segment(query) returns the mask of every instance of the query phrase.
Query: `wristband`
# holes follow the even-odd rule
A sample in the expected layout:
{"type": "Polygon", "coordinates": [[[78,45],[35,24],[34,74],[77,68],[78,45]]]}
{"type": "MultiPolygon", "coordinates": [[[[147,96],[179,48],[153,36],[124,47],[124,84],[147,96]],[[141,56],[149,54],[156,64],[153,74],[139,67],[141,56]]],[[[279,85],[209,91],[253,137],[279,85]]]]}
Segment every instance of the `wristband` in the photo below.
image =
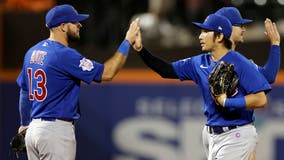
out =
{"type": "Polygon", "coordinates": [[[127,56],[130,48],[130,44],[128,40],[124,40],[119,47],[117,51],[126,56],[127,56]]]}
{"type": "Polygon", "coordinates": [[[239,97],[237,98],[228,98],[224,99],[223,104],[224,107],[227,107],[239,109],[244,109],[246,106],[246,102],[244,97],[239,97]]]}

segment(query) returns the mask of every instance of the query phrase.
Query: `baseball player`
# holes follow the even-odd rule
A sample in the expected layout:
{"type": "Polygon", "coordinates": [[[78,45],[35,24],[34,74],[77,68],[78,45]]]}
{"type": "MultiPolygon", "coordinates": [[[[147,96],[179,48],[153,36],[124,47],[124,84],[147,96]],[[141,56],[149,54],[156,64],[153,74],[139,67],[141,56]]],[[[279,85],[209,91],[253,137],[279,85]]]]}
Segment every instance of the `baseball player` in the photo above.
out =
{"type": "MultiPolygon", "coordinates": [[[[279,69],[280,67],[280,36],[277,29],[276,24],[271,21],[271,20],[267,18],[264,23],[265,25],[265,32],[264,32],[266,36],[270,42],[271,46],[269,54],[269,57],[264,67],[258,66],[256,65],[259,71],[266,79],[270,84],[274,83],[275,80],[279,69]]],[[[238,45],[244,42],[244,38],[243,35],[246,30],[245,29],[245,25],[252,22],[252,20],[248,19],[243,19],[238,9],[234,7],[224,7],[215,12],[215,13],[226,17],[232,24],[232,33],[230,39],[232,42],[232,50],[235,50],[237,46],[238,45]]],[[[208,158],[208,151],[210,135],[205,126],[202,131],[203,143],[205,150],[206,155],[208,158]]]]}
{"type": "Polygon", "coordinates": [[[27,149],[28,158],[32,160],[75,160],[76,148],[76,143],[74,129],[74,122],[80,118],[78,104],[80,84],[82,81],[89,84],[93,81],[100,83],[102,81],[111,81],[124,64],[130,48],[130,44],[134,42],[139,30],[139,19],[134,20],[131,24],[126,34],[125,39],[121,44],[115,54],[103,64],[87,58],[83,56],[77,51],[68,46],[71,40],[77,40],[81,37],[79,33],[82,26],[80,22],[88,18],[89,14],[80,14],[70,5],[64,4],[53,7],[46,15],[46,26],[50,32],[50,37],[38,43],[29,49],[25,55],[23,67],[18,77],[17,82],[21,89],[19,103],[19,108],[21,119],[21,124],[19,132],[28,127],[25,140],[27,149]]]}
{"type": "MultiPolygon", "coordinates": [[[[264,32],[266,36],[270,42],[271,46],[268,60],[264,66],[263,67],[259,66],[257,66],[259,71],[262,73],[270,84],[274,83],[278,72],[280,67],[280,36],[277,29],[276,24],[273,22],[268,18],[264,21],[265,27],[265,32],[264,32]]],[[[235,50],[237,46],[238,45],[244,42],[244,38],[243,35],[246,30],[245,29],[245,25],[252,22],[252,20],[248,19],[243,19],[240,13],[237,8],[233,7],[224,7],[220,9],[215,13],[224,16],[232,23],[232,34],[230,38],[232,42],[232,50],[235,50]]]]}
{"type": "Polygon", "coordinates": [[[263,76],[259,73],[254,65],[240,53],[231,50],[232,44],[229,39],[232,32],[232,25],[228,19],[222,16],[215,14],[210,14],[203,23],[193,22],[195,26],[201,28],[201,32],[199,38],[202,50],[206,53],[169,63],[159,58],[152,55],[142,44],[141,34],[140,31],[133,46],[146,65],[156,72],[164,78],[168,78],[184,80],[191,80],[195,82],[201,91],[204,101],[204,113],[207,118],[206,128],[212,137],[209,143],[209,153],[208,160],[216,159],[231,160],[243,160],[248,159],[253,152],[257,142],[257,135],[256,130],[253,124],[254,118],[253,114],[254,109],[266,107],[267,99],[265,92],[270,91],[271,87],[263,76]],[[239,79],[239,83],[237,87],[237,91],[233,97],[227,98],[225,93],[213,100],[211,95],[208,81],[208,77],[211,72],[221,61],[234,64],[235,71],[239,79]]]}

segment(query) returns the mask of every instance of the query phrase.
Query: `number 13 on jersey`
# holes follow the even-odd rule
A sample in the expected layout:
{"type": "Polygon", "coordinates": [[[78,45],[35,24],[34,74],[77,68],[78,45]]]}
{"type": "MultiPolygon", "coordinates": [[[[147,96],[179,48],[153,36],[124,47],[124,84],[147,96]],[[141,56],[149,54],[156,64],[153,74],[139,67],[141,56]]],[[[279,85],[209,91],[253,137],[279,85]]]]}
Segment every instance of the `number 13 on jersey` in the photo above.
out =
{"type": "Polygon", "coordinates": [[[47,95],[47,91],[46,84],[47,81],[45,71],[41,69],[37,69],[35,70],[32,68],[27,68],[27,72],[29,80],[29,99],[32,101],[36,100],[35,99],[39,102],[40,102],[44,101],[47,95]],[[35,85],[32,84],[35,83],[35,85]]]}

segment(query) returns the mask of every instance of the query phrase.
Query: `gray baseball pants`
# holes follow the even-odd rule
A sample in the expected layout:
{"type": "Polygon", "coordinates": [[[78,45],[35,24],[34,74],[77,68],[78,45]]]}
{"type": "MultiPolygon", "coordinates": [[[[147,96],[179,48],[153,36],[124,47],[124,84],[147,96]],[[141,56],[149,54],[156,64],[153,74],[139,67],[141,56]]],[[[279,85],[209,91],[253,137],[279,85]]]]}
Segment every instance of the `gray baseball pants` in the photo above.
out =
{"type": "Polygon", "coordinates": [[[202,133],[203,140],[203,144],[205,151],[208,160],[246,160],[252,159],[254,158],[250,158],[254,156],[257,143],[258,137],[255,126],[251,124],[248,124],[225,132],[221,134],[213,134],[215,133],[210,134],[208,131],[207,126],[204,126],[202,133]]]}
{"type": "Polygon", "coordinates": [[[33,119],[28,128],[25,139],[26,143],[28,159],[31,160],[75,160],[76,152],[76,141],[75,136],[74,125],[70,122],[60,120],[56,119],[55,121],[46,121],[39,119],[33,119]]]}

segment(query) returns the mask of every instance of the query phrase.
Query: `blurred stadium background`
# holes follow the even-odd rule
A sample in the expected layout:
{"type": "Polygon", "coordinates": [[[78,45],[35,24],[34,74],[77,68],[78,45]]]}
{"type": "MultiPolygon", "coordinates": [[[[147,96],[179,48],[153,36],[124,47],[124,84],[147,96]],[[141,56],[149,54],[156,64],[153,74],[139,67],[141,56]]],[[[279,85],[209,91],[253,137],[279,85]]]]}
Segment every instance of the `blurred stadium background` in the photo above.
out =
{"type": "MultiPolygon", "coordinates": [[[[191,25],[192,20],[202,22],[206,16],[224,6],[236,6],[245,18],[254,19],[253,23],[247,26],[245,37],[246,42],[237,49],[257,64],[262,65],[266,63],[270,45],[263,34],[265,18],[270,18],[276,22],[283,41],[284,29],[284,0],[138,0],[56,0],[0,0],[0,159],[7,160],[13,157],[9,147],[9,140],[17,131],[19,122],[18,105],[18,88],[15,81],[22,65],[23,58],[26,50],[37,42],[48,37],[48,31],[44,22],[46,11],[57,4],[67,3],[73,5],[79,12],[91,14],[90,18],[82,23],[81,40],[71,45],[87,57],[102,62],[112,55],[124,37],[130,20],[136,17],[140,17],[144,45],[155,54],[169,61],[185,58],[200,53],[198,37],[200,31],[191,25]]],[[[135,53],[132,51],[124,68],[112,82],[100,84],[82,85],[80,101],[82,116],[76,127],[78,144],[77,159],[82,160],[189,160],[205,160],[201,139],[201,132],[205,119],[202,112],[203,103],[197,87],[193,83],[181,82],[174,80],[164,80],[147,68],[135,53]]],[[[272,91],[268,94],[269,104],[265,110],[256,112],[256,125],[259,135],[259,144],[257,150],[257,160],[284,160],[284,70],[283,58],[281,58],[281,67],[272,91]]],[[[280,50],[283,54],[283,46],[280,50]]],[[[21,158],[25,159],[25,154],[21,158]]]]}

